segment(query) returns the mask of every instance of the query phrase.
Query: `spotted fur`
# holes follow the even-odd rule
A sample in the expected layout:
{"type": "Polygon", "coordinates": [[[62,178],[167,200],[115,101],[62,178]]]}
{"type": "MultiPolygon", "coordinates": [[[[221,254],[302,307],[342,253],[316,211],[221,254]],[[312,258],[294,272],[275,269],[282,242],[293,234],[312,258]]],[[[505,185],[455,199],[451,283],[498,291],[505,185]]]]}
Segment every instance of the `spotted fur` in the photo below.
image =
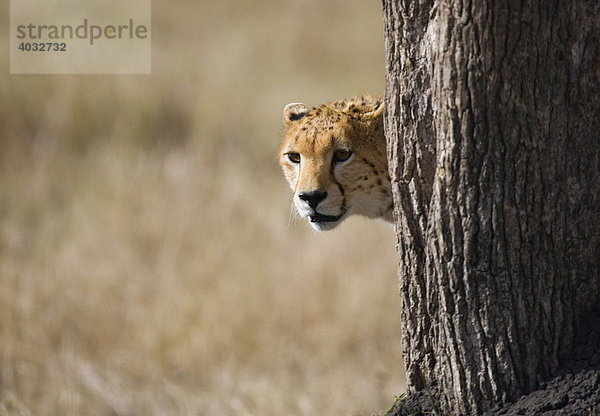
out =
{"type": "Polygon", "coordinates": [[[383,101],[378,97],[364,96],[345,100],[331,102],[311,109],[300,103],[291,103],[286,106],[283,114],[286,130],[279,159],[285,175],[294,193],[294,203],[300,215],[308,220],[311,226],[318,231],[333,229],[349,215],[361,215],[371,218],[381,218],[391,223],[393,210],[390,180],[387,168],[386,145],[383,130],[383,101]]]}

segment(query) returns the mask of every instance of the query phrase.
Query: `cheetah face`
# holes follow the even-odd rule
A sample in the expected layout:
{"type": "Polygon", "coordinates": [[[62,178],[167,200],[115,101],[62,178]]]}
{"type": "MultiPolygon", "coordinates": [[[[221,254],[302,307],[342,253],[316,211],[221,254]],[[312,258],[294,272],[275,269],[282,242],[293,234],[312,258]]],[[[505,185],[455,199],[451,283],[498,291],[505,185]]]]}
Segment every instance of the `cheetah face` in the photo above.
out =
{"type": "Polygon", "coordinates": [[[280,152],[280,163],[291,187],[294,191],[293,202],[300,216],[307,219],[312,227],[317,231],[332,230],[347,217],[354,214],[375,218],[391,219],[392,202],[382,127],[381,112],[373,114],[372,106],[360,116],[359,110],[347,109],[347,105],[337,108],[340,102],[330,104],[335,108],[321,107],[309,111],[303,104],[289,104],[284,111],[284,118],[288,125],[288,131],[280,152]]]}
{"type": "Polygon", "coordinates": [[[344,148],[336,148],[333,144],[328,148],[316,154],[297,148],[286,150],[282,157],[282,163],[287,178],[294,190],[293,202],[301,217],[307,218],[311,226],[318,231],[333,229],[343,220],[346,215],[351,213],[352,204],[343,184],[347,178],[352,163],[355,158],[352,150],[344,148]]]}

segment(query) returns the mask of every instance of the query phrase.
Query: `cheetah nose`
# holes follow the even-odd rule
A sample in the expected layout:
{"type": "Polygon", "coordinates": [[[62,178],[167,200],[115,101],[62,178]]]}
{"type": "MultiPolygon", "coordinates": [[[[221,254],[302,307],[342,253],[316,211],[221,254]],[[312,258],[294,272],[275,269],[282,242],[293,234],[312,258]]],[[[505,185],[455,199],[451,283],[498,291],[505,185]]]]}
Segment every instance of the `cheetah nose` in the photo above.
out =
{"type": "Polygon", "coordinates": [[[301,192],[298,196],[301,200],[306,201],[308,204],[312,209],[316,209],[317,205],[327,197],[327,192],[315,191],[311,192],[301,192]]]}

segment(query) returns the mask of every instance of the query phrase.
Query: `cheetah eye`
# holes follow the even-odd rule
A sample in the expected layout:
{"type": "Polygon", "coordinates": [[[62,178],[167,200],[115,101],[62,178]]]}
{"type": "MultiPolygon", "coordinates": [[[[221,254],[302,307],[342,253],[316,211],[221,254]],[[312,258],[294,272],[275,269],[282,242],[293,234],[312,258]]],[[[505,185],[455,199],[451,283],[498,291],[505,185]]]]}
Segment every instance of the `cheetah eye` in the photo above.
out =
{"type": "Polygon", "coordinates": [[[299,153],[291,152],[292,153],[287,153],[286,155],[288,159],[291,163],[296,164],[300,163],[301,159],[301,157],[299,153]]]}
{"type": "Polygon", "coordinates": [[[333,159],[334,162],[343,162],[349,159],[352,154],[352,151],[343,149],[339,149],[334,152],[333,159]]]}

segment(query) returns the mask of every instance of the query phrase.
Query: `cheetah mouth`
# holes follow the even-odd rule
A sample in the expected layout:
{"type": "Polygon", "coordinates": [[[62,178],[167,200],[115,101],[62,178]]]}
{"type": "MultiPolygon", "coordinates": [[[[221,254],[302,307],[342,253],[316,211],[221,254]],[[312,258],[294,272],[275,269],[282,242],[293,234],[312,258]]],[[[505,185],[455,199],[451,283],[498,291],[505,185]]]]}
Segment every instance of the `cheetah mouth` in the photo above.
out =
{"type": "Polygon", "coordinates": [[[345,213],[347,211],[344,209],[342,209],[341,213],[337,215],[327,215],[321,214],[317,212],[309,216],[311,224],[312,223],[316,223],[335,222],[339,221],[345,213]]]}

